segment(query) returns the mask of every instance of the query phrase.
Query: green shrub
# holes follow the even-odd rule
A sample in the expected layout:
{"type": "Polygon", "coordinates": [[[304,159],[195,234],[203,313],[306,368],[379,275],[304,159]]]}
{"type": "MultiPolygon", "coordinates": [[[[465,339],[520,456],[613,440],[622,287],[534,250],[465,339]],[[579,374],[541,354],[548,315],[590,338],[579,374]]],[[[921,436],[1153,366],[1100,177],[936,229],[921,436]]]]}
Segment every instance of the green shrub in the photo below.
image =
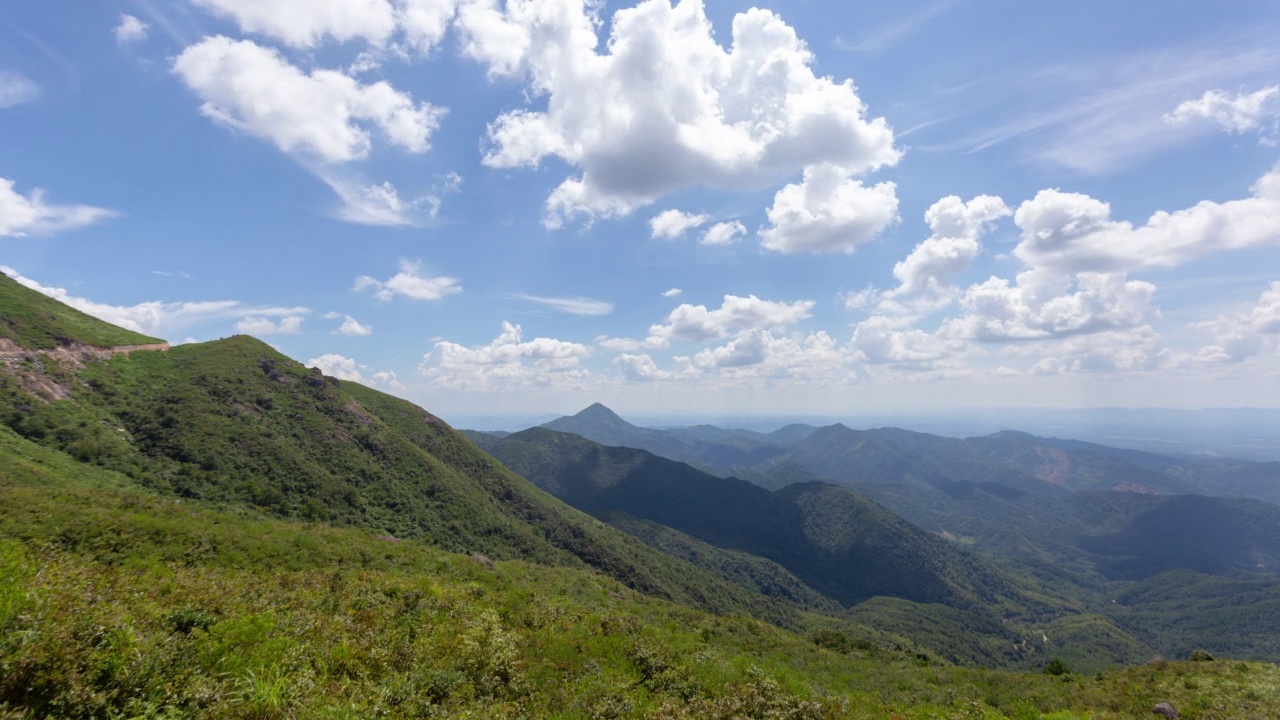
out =
{"type": "Polygon", "coordinates": [[[1053,676],[1061,676],[1069,674],[1070,671],[1066,664],[1060,659],[1055,657],[1042,669],[1043,674],[1053,676]]]}

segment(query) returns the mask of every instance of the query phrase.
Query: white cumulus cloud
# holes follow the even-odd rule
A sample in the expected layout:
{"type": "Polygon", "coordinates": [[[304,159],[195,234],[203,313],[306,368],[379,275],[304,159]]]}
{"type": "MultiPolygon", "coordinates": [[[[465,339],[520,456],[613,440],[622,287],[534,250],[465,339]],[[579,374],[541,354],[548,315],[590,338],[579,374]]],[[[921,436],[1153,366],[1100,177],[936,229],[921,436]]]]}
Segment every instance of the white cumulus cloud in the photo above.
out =
{"type": "Polygon", "coordinates": [[[174,72],[203,100],[201,112],[215,122],[270,141],[283,151],[327,163],[342,163],[365,158],[373,145],[368,125],[376,126],[390,143],[412,154],[428,151],[430,134],[437,128],[443,111],[424,102],[419,104],[384,81],[365,85],[343,73],[330,70],[301,71],[273,49],[216,35],[185,49],[173,63],[174,72]]]}
{"type": "Polygon", "coordinates": [[[308,367],[319,368],[324,374],[346,381],[356,382],[372,387],[395,392],[408,389],[397,378],[396,373],[391,371],[377,371],[351,358],[336,353],[329,353],[306,361],[308,367]]]}
{"type": "Polygon", "coordinates": [[[806,168],[799,184],[788,184],[776,193],[772,206],[767,211],[769,225],[759,232],[764,248],[784,253],[809,252],[813,253],[834,252],[852,253],[859,246],[875,238],[897,218],[898,204],[895,183],[883,182],[871,187],[851,178],[842,168],[827,163],[806,168]]]}
{"type": "Polygon", "coordinates": [[[358,363],[353,359],[337,354],[325,354],[307,361],[306,366],[318,368],[326,375],[347,381],[360,382],[364,379],[358,363]]]}
{"type": "Polygon", "coordinates": [[[1240,362],[1263,351],[1263,349],[1276,342],[1276,336],[1280,334],[1280,280],[1269,284],[1249,311],[1232,315],[1221,315],[1213,320],[1197,323],[1195,327],[1211,330],[1214,334],[1213,340],[1192,356],[1179,358],[1178,363],[1185,365],[1201,365],[1240,362]]]}
{"type": "Polygon", "coordinates": [[[711,310],[704,305],[681,304],[668,315],[666,322],[651,326],[646,344],[651,347],[664,347],[673,340],[698,342],[723,338],[738,330],[783,328],[810,317],[814,305],[813,301],[781,302],[763,300],[751,294],[745,297],[725,295],[721,307],[711,310]]]}
{"type": "Polygon", "coordinates": [[[993,277],[968,289],[961,301],[964,314],[946,321],[942,329],[944,335],[988,342],[1087,334],[1111,330],[1123,330],[1147,324],[1160,314],[1151,301],[1157,288],[1149,282],[1128,279],[1123,273],[1082,272],[1074,277],[1027,270],[1019,274],[1014,285],[1005,279],[993,277]]]}
{"type": "Polygon", "coordinates": [[[361,40],[379,51],[403,44],[415,50],[425,52],[438,44],[445,34],[458,4],[458,0],[193,0],[199,5],[216,14],[234,19],[243,32],[266,35],[298,48],[313,48],[328,38],[338,42],[361,40]]]}
{"type": "Polygon", "coordinates": [[[504,322],[499,336],[487,345],[472,347],[446,341],[437,342],[430,353],[425,355],[418,369],[436,388],[446,390],[518,388],[537,386],[560,387],[584,380],[591,374],[580,366],[580,361],[591,354],[591,349],[583,344],[542,337],[525,341],[521,325],[504,322]]]}
{"type": "Polygon", "coordinates": [[[730,245],[739,238],[747,234],[747,228],[739,221],[717,223],[706,230],[700,239],[700,243],[706,245],[730,245]]]}
{"type": "Polygon", "coordinates": [[[86,205],[55,205],[44,202],[44,190],[36,189],[26,196],[17,193],[13,180],[0,177],[0,237],[8,236],[47,235],[82,228],[119,215],[115,211],[86,205]]]}
{"type": "Polygon", "coordinates": [[[346,314],[343,322],[335,332],[347,336],[370,336],[373,332],[372,327],[361,323],[351,316],[346,314]]]}
{"type": "Polygon", "coordinates": [[[1175,266],[1213,252],[1280,243],[1280,166],[1275,166],[1254,184],[1251,197],[1223,202],[1203,201],[1193,206],[1173,212],[1158,211],[1142,226],[1112,219],[1109,204],[1086,195],[1050,189],[1021,204],[1014,216],[1023,237],[1013,253],[1029,266],[1063,272],[1122,271],[1175,266]]]}
{"type": "Polygon", "coordinates": [[[122,13],[119,24],[113,28],[113,33],[118,44],[125,45],[143,41],[147,38],[149,25],[134,16],[122,13]]]}
{"type": "Polygon", "coordinates": [[[652,239],[671,239],[679,237],[690,229],[701,226],[709,219],[709,215],[688,213],[675,209],[668,209],[656,215],[649,220],[652,239]]]}
{"type": "Polygon", "coordinates": [[[420,263],[401,259],[399,273],[384,281],[368,276],[361,276],[356,279],[353,289],[357,291],[372,290],[380,301],[388,301],[398,295],[412,299],[432,301],[441,299],[448,295],[462,292],[462,287],[457,279],[445,276],[423,276],[420,263]]]}
{"type": "Polygon", "coordinates": [[[1208,90],[1200,98],[1183,102],[1165,117],[1165,121],[1176,124],[1184,124],[1196,121],[1209,121],[1232,133],[1243,133],[1256,130],[1275,129],[1276,122],[1280,117],[1280,86],[1272,85],[1252,93],[1230,93],[1220,90],[1208,90]]]}
{"type": "Polygon", "coordinates": [[[901,328],[895,320],[881,316],[874,316],[857,324],[850,344],[858,359],[871,364],[885,364],[908,368],[929,369],[941,361],[951,358],[964,350],[964,343],[920,330],[901,328]]]}
{"type": "Polygon", "coordinates": [[[680,373],[660,369],[649,354],[634,354],[622,353],[613,362],[618,365],[624,378],[631,381],[642,382],[669,380],[681,377],[680,373]]]}
{"type": "MultiPolygon", "coordinates": [[[[898,287],[882,293],[879,308],[882,312],[901,313],[930,312],[949,304],[959,291],[955,280],[969,268],[981,250],[980,238],[994,222],[1012,213],[1000,198],[986,195],[976,197],[966,203],[956,196],[945,197],[933,204],[925,213],[925,219],[932,231],[932,235],[915,247],[907,257],[894,266],[893,274],[899,283],[898,287]]],[[[863,298],[864,305],[871,298],[863,298]]],[[[854,304],[846,298],[846,305],[854,304]]]]}
{"type": "Polygon", "coordinates": [[[194,0],[195,3],[217,14],[233,18],[245,32],[265,34],[297,47],[313,47],[327,36],[341,42],[358,38],[375,45],[385,44],[397,27],[394,7],[384,0],[194,0]]]}
{"type": "Polygon", "coordinates": [[[248,316],[236,323],[235,328],[236,332],[257,336],[281,334],[296,334],[300,332],[302,324],[305,318],[300,315],[290,315],[282,318],[277,322],[263,316],[248,316]]]}

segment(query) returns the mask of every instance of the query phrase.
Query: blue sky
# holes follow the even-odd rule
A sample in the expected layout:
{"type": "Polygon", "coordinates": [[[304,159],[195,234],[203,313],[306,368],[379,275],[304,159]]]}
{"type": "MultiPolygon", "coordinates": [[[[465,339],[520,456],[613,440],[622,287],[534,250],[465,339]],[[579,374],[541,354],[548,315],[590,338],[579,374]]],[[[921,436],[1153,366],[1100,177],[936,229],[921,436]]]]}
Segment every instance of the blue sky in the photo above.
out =
{"type": "Polygon", "coordinates": [[[0,7],[0,264],[7,273],[98,316],[179,343],[250,333],[303,361],[406,397],[444,416],[572,411],[598,399],[624,412],[676,415],[819,415],[1003,406],[1278,407],[1280,392],[1280,7],[1273,2],[1196,3],[829,2],[593,4],[572,0],[125,0],[17,0],[0,7]]]}

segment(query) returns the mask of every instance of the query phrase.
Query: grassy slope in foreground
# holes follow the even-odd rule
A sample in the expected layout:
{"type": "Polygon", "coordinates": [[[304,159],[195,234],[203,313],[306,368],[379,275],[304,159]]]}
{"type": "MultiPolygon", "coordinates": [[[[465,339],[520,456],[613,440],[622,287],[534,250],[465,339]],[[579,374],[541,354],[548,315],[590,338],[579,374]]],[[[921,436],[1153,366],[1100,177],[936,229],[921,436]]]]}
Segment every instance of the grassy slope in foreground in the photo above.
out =
{"type": "Polygon", "coordinates": [[[0,339],[10,340],[20,347],[30,349],[50,349],[73,342],[95,347],[109,347],[158,343],[162,341],[103,322],[33,290],[27,288],[0,272],[0,339]]]}
{"type": "Polygon", "coordinates": [[[371,529],[400,538],[417,539],[455,552],[480,552],[496,559],[523,559],[553,564],[591,565],[643,592],[719,612],[744,611],[793,628],[800,621],[795,608],[748,591],[657,551],[557,501],[499,465],[442,422],[410,403],[307,370],[256,339],[239,336],[220,341],[180,346],[166,352],[140,352],[65,370],[62,381],[72,392],[72,399],[46,402],[25,394],[21,384],[0,371],[0,422],[43,444],[69,452],[77,458],[123,473],[157,492],[212,505],[251,507],[271,515],[371,529]],[[397,425],[412,429],[412,438],[397,425]]]}
{"type": "Polygon", "coordinates": [[[368,532],[198,509],[139,490],[122,475],[81,463],[0,430],[0,717],[260,718],[485,717],[932,718],[1102,720],[1148,716],[1155,702],[1170,701],[1189,719],[1219,717],[1280,718],[1280,667],[1231,661],[1176,663],[1116,670],[1094,676],[1062,676],[918,665],[911,656],[825,635],[823,643],[849,651],[844,654],[746,617],[717,617],[630,592],[614,581],[583,569],[500,561],[492,569],[465,556],[436,551],[411,541],[392,542],[368,532]]]}

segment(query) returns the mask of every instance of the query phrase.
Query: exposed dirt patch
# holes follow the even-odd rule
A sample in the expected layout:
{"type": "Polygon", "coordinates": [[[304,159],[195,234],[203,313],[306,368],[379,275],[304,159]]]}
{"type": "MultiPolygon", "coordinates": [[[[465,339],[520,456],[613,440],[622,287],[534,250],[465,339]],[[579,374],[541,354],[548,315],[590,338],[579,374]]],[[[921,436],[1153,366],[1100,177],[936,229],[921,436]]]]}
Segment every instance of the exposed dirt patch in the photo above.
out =
{"type": "Polygon", "coordinates": [[[344,406],[344,410],[355,417],[363,426],[370,426],[376,422],[376,418],[363,409],[359,403],[353,399],[344,406]]]}
{"type": "Polygon", "coordinates": [[[1033,474],[1036,478],[1052,484],[1062,486],[1068,483],[1071,473],[1071,461],[1068,453],[1060,449],[1044,447],[1037,447],[1036,452],[1043,462],[1035,467],[1033,474]]]}
{"type": "Polygon", "coordinates": [[[47,401],[70,399],[73,389],[72,380],[87,362],[104,360],[117,355],[126,355],[136,351],[167,351],[170,347],[168,343],[123,346],[103,348],[71,343],[52,349],[28,349],[19,347],[11,339],[0,339],[0,370],[17,379],[27,392],[47,401]]]}

